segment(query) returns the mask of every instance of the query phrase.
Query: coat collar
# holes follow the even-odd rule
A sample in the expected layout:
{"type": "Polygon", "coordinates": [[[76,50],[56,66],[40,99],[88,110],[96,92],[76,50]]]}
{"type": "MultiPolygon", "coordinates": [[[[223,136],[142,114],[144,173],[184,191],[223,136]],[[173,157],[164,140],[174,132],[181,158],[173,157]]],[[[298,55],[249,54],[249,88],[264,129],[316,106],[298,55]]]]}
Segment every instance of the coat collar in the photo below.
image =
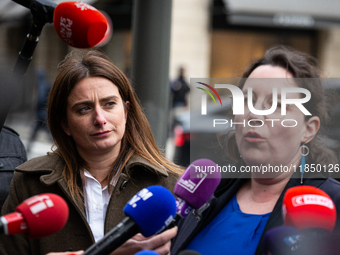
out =
{"type": "MultiPolygon", "coordinates": [[[[62,172],[65,165],[64,160],[56,153],[48,153],[47,155],[39,157],[34,158],[17,167],[16,171],[35,174],[42,174],[40,178],[41,182],[45,185],[49,186],[55,183],[59,180],[63,178],[62,172]]],[[[168,174],[166,170],[151,164],[145,159],[138,155],[133,155],[129,160],[123,172],[127,173],[131,176],[137,167],[141,167],[152,172],[157,175],[168,177],[168,174]]]]}

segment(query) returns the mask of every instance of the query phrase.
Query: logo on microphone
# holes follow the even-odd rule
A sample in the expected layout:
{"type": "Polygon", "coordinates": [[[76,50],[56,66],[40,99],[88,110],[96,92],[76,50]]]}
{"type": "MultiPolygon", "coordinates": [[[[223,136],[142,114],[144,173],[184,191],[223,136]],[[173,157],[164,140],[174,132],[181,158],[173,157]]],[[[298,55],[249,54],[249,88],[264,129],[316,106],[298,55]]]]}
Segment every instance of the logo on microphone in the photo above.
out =
{"type": "Polygon", "coordinates": [[[144,201],[145,201],[149,198],[153,196],[153,195],[154,194],[147,189],[145,188],[139,192],[132,198],[130,200],[128,203],[130,205],[134,208],[137,207],[137,202],[142,199],[144,201]]]}
{"type": "Polygon", "coordinates": [[[334,205],[332,200],[324,196],[312,194],[304,194],[306,195],[301,195],[293,197],[292,200],[292,205],[295,207],[307,205],[318,205],[326,207],[332,209],[334,208],[334,205]]]}
{"type": "MultiPolygon", "coordinates": [[[[177,184],[179,185],[191,193],[194,193],[207,176],[209,174],[202,172],[197,175],[196,174],[196,178],[192,178],[187,180],[182,178],[180,178],[177,184]]],[[[191,163],[190,168],[196,169],[197,166],[196,166],[192,164],[191,163]]],[[[191,174],[191,171],[190,172],[191,174]]]]}
{"type": "Polygon", "coordinates": [[[72,27],[73,21],[68,18],[61,17],[60,20],[60,34],[62,39],[67,43],[71,45],[74,45],[72,38],[72,27]]]}
{"type": "Polygon", "coordinates": [[[77,2],[74,4],[78,7],[77,8],[81,9],[81,11],[88,10],[88,9],[92,10],[96,10],[97,9],[92,6],[88,4],[80,2],[77,2]]]}
{"type": "MultiPolygon", "coordinates": [[[[289,237],[284,238],[284,242],[290,247],[292,247],[292,246],[297,244],[297,243],[302,241],[302,235],[298,234],[294,234],[296,235],[287,236],[289,237]]],[[[297,248],[296,246],[295,248],[297,248]]]]}
{"type": "Polygon", "coordinates": [[[34,215],[48,208],[50,208],[54,206],[54,204],[50,197],[46,195],[41,195],[39,196],[35,196],[30,199],[26,202],[29,207],[30,210],[34,215]]]}

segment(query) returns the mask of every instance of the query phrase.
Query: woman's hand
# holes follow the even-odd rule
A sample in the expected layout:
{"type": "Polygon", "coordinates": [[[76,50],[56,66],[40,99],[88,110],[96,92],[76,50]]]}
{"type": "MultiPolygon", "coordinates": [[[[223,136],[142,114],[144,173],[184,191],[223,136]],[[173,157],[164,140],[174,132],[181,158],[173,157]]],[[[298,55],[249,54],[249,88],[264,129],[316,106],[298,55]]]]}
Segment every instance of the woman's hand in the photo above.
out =
{"type": "Polygon", "coordinates": [[[177,227],[167,230],[160,234],[147,238],[140,234],[136,235],[127,241],[116,250],[109,255],[133,255],[139,251],[144,250],[153,250],[161,255],[166,255],[170,253],[171,239],[176,236],[177,232],[177,227]]]}
{"type": "MultiPolygon", "coordinates": [[[[167,230],[160,234],[147,238],[140,234],[136,235],[127,241],[117,249],[109,255],[133,255],[139,251],[144,250],[153,250],[161,255],[166,255],[170,253],[171,239],[176,236],[177,232],[177,227],[167,230]]],[[[79,251],[75,252],[53,252],[45,255],[80,255],[85,251],[79,251]]]]}

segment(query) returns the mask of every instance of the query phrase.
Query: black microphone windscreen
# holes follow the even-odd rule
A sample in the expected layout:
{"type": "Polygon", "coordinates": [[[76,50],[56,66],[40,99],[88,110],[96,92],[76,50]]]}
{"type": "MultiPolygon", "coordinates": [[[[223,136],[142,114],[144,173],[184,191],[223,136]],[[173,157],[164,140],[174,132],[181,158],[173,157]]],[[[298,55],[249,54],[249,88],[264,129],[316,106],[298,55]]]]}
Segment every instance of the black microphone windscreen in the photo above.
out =
{"type": "Polygon", "coordinates": [[[185,250],[181,251],[178,255],[201,255],[201,254],[195,251],[191,250],[185,250]]]}
{"type": "Polygon", "coordinates": [[[30,8],[30,6],[32,2],[32,0],[11,0],[14,2],[27,8],[30,8]]]}

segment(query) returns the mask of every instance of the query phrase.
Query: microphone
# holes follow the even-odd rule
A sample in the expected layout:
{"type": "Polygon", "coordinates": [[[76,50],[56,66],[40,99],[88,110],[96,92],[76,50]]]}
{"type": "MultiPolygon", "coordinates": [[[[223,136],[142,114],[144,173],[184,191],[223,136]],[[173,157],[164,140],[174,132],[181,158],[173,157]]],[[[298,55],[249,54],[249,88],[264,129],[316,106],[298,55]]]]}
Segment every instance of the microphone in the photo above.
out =
{"type": "Polygon", "coordinates": [[[57,232],[63,228],[68,220],[69,212],[68,206],[64,199],[55,194],[49,193],[37,195],[27,199],[16,207],[16,212],[5,215],[0,218],[0,232],[9,235],[25,233],[28,238],[41,238],[49,236],[57,232]]]}
{"type": "Polygon", "coordinates": [[[108,22],[104,15],[99,11],[95,8],[85,3],[79,2],[64,2],[57,5],[54,12],[53,21],[54,26],[57,33],[62,40],[67,44],[73,47],[80,48],[88,48],[96,46],[104,37],[107,31],[108,27],[108,22]]]}
{"type": "Polygon", "coordinates": [[[111,31],[108,31],[108,22],[111,22],[104,15],[94,7],[88,4],[74,1],[64,2],[57,4],[49,0],[12,0],[15,2],[25,7],[30,9],[35,23],[42,27],[47,23],[53,23],[56,31],[59,36],[64,42],[73,47],[80,48],[87,48],[92,47],[101,42],[105,35],[110,36],[111,31]]]}
{"type": "Polygon", "coordinates": [[[144,250],[140,251],[134,254],[137,255],[158,255],[160,254],[156,252],[151,250],[144,250]]]}
{"type": "Polygon", "coordinates": [[[283,200],[283,216],[285,224],[296,228],[302,232],[303,236],[303,249],[300,251],[304,254],[333,254],[328,250],[330,242],[333,238],[332,230],[333,232],[336,222],[336,208],[331,198],[322,190],[312,186],[299,186],[288,189],[283,200]]]}
{"type": "Polygon", "coordinates": [[[32,0],[11,0],[14,2],[23,6],[27,8],[31,8],[30,7],[32,0]]]}
{"type": "Polygon", "coordinates": [[[335,226],[336,222],[336,209],[334,204],[331,198],[322,190],[312,186],[301,186],[293,187],[288,189],[284,196],[283,203],[282,212],[285,224],[289,226],[295,227],[300,230],[313,228],[322,229],[328,232],[332,232],[335,226]]]}
{"type": "Polygon", "coordinates": [[[33,53],[39,40],[43,27],[46,23],[53,23],[56,31],[60,38],[67,44],[76,48],[89,48],[94,46],[101,42],[107,32],[108,22],[104,15],[94,7],[85,3],[79,2],[64,2],[57,5],[57,4],[49,0],[13,0],[13,1],[30,9],[33,16],[33,23],[28,34],[18,58],[13,69],[14,73],[21,76],[25,75],[28,67],[33,57],[33,53]]]}
{"type": "Polygon", "coordinates": [[[181,251],[178,255],[201,255],[201,254],[195,251],[191,250],[185,250],[181,251]]]}
{"type": "Polygon", "coordinates": [[[112,21],[110,17],[106,12],[102,11],[100,12],[105,16],[107,23],[107,29],[103,38],[99,43],[94,46],[97,47],[101,47],[107,44],[110,40],[112,36],[113,32],[113,25],[112,21]]]}
{"type": "Polygon", "coordinates": [[[106,255],[112,252],[137,233],[142,233],[145,237],[149,237],[159,232],[171,223],[176,213],[176,202],[174,197],[169,190],[161,186],[155,185],[143,189],[137,193],[134,197],[132,197],[123,209],[126,218],[110,231],[99,241],[87,249],[83,255],[106,255]]]}
{"type": "Polygon", "coordinates": [[[192,209],[198,210],[207,202],[214,193],[221,180],[221,173],[218,171],[217,166],[214,162],[208,159],[198,159],[193,162],[189,165],[185,171],[178,180],[176,184],[174,190],[174,194],[178,197],[176,198],[177,210],[177,214],[181,217],[186,217],[192,209]]]}
{"type": "Polygon", "coordinates": [[[263,243],[264,249],[264,253],[267,254],[278,255],[301,254],[302,252],[301,247],[303,236],[301,232],[295,228],[287,226],[280,226],[267,231],[264,236],[263,243]]]}

